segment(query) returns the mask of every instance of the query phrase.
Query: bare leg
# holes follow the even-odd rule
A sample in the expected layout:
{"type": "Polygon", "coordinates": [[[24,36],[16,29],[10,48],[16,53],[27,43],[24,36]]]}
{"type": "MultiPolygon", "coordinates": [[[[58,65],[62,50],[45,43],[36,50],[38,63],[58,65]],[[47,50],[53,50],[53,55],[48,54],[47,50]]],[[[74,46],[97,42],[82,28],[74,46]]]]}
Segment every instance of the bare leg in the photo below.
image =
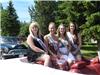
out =
{"type": "Polygon", "coordinates": [[[44,62],[44,66],[49,66],[50,64],[49,65],[50,61],[50,56],[46,54],[43,54],[42,56],[37,59],[38,60],[43,60],[44,62]]]}

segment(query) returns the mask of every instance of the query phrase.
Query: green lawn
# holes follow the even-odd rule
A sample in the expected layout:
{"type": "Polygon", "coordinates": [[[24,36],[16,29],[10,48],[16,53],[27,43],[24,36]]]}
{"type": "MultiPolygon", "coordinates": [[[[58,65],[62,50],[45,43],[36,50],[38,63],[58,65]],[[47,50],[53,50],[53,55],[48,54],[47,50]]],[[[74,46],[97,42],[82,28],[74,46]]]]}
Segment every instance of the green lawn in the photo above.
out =
{"type": "Polygon", "coordinates": [[[93,57],[97,56],[97,46],[95,45],[83,45],[81,49],[81,54],[82,52],[83,56],[89,59],[93,58],[93,57]]]}

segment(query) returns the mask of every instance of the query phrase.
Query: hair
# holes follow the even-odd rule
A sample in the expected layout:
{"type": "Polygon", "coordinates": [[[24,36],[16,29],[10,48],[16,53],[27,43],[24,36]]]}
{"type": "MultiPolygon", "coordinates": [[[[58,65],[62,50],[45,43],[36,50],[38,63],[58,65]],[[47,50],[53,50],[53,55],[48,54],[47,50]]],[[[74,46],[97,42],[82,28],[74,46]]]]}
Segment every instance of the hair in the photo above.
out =
{"type": "Polygon", "coordinates": [[[55,34],[56,32],[56,26],[54,22],[50,22],[48,27],[48,31],[50,27],[52,24],[55,28],[55,34]]]}
{"type": "Polygon", "coordinates": [[[64,24],[60,24],[57,30],[57,36],[60,37],[60,27],[63,26],[64,26],[65,30],[64,37],[66,37],[66,28],[64,24]]]}
{"type": "Polygon", "coordinates": [[[55,23],[54,22],[50,22],[48,27],[48,29],[50,25],[54,25],[55,27],[55,23]]]}
{"type": "Polygon", "coordinates": [[[75,34],[75,35],[77,39],[76,38],[77,44],[78,45],[79,45],[79,41],[77,29],[77,25],[76,22],[69,22],[68,30],[70,33],[70,25],[71,23],[74,24],[75,30],[74,28],[73,34],[75,34]]]}
{"type": "Polygon", "coordinates": [[[33,35],[34,37],[34,35],[31,30],[32,30],[33,27],[37,27],[38,29],[37,35],[41,36],[40,35],[40,33],[39,24],[36,22],[34,21],[30,24],[29,29],[29,33],[33,35]]]}

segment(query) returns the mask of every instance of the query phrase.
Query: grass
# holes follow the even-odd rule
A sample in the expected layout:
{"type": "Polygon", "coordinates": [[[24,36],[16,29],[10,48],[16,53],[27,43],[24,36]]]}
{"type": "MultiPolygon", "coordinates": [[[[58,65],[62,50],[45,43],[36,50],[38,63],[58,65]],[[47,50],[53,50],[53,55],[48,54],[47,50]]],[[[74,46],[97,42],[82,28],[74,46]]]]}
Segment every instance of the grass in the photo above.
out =
{"type": "Polygon", "coordinates": [[[97,56],[97,46],[95,45],[83,45],[81,49],[81,53],[84,54],[82,55],[88,59],[95,58],[93,57],[97,56]]]}

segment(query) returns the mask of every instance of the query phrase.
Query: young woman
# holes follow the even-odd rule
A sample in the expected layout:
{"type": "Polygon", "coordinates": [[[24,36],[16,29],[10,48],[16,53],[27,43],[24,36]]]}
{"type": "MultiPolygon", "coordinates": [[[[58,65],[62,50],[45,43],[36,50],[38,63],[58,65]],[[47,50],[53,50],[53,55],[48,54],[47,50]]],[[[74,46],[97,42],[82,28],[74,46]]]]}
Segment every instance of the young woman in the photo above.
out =
{"type": "Polygon", "coordinates": [[[44,62],[44,66],[49,66],[50,60],[50,58],[48,54],[47,53],[47,48],[45,44],[44,40],[41,34],[40,33],[39,26],[37,22],[32,22],[29,27],[29,31],[30,35],[29,33],[27,40],[27,43],[29,47],[28,54],[28,60],[29,62],[33,62],[37,60],[43,60],[44,62]]]}
{"type": "Polygon", "coordinates": [[[69,25],[67,35],[71,45],[71,51],[73,55],[74,55],[76,59],[81,60],[81,55],[80,51],[81,43],[81,38],[77,31],[76,27],[76,23],[72,22],[70,22],[69,25]]]}
{"type": "Polygon", "coordinates": [[[58,44],[59,46],[58,42],[58,38],[55,34],[56,30],[55,24],[56,23],[52,22],[49,24],[48,31],[49,29],[49,34],[45,35],[44,38],[49,49],[49,51],[48,52],[51,57],[52,65],[52,67],[57,68],[56,63],[57,65],[56,61],[58,60],[59,56],[57,55],[58,53],[58,48],[59,50],[58,44]]]}
{"type": "Polygon", "coordinates": [[[70,49],[71,47],[68,41],[68,38],[66,34],[66,27],[62,24],[60,24],[58,28],[57,33],[59,40],[59,52],[61,56],[60,58],[64,59],[64,61],[68,62],[69,66],[70,65],[74,62],[72,61],[75,61],[75,59],[73,55],[71,54],[70,49]]]}
{"type": "Polygon", "coordinates": [[[55,34],[56,30],[55,23],[51,22],[49,25],[48,29],[50,33],[44,36],[44,38],[49,48],[49,54],[55,56],[57,55],[57,52],[59,48],[58,47],[58,38],[55,34]]]}

